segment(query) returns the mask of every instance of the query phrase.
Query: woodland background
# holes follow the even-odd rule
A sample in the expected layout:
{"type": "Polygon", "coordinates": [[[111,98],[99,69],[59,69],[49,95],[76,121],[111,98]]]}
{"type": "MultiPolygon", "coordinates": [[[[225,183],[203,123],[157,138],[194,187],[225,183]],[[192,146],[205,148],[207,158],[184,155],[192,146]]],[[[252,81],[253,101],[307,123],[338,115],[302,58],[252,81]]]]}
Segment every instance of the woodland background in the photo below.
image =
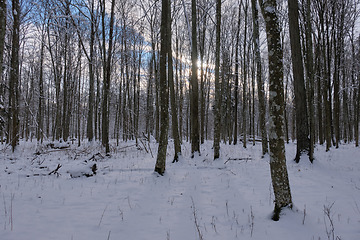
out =
{"type": "MultiPolygon", "coordinates": [[[[161,1],[49,0],[14,0],[10,1],[0,0],[0,75],[1,139],[15,149],[20,139],[43,141],[43,139],[69,141],[100,140],[109,149],[107,137],[117,141],[159,139],[161,122],[160,113],[160,43],[161,1]]],[[[215,1],[197,0],[196,22],[197,34],[191,37],[192,16],[190,1],[171,0],[171,37],[174,91],[170,93],[171,103],[169,114],[178,121],[178,137],[179,141],[192,141],[191,129],[195,128],[191,116],[191,101],[197,96],[193,103],[199,111],[194,116],[198,121],[198,137],[201,144],[207,139],[213,139],[214,121],[214,109],[221,112],[219,129],[222,142],[237,144],[239,137],[244,146],[261,139],[261,131],[267,128],[268,117],[268,71],[265,27],[262,14],[255,12],[256,0],[223,1],[221,12],[221,45],[219,59],[219,86],[221,108],[215,107],[215,84],[216,36],[215,1]],[[192,92],[191,73],[195,70],[198,75],[197,81],[198,89],[192,92]],[[191,57],[191,45],[194,41],[197,45],[198,54],[194,61],[191,57]],[[259,99],[262,87],[265,106],[261,107],[259,99]],[[255,59],[259,47],[261,64],[255,59]],[[259,31],[259,41],[255,40],[257,27],[259,31]],[[266,121],[261,124],[261,114],[266,121]],[[258,26],[253,22],[258,18],[258,26]]],[[[353,142],[358,146],[359,139],[360,65],[359,0],[330,1],[324,0],[307,1],[301,0],[299,6],[300,49],[303,56],[303,72],[306,94],[307,119],[312,143],[326,144],[327,149],[342,142],[353,142]]],[[[287,1],[277,1],[283,53],[285,111],[284,116],[285,142],[296,140],[296,112],[302,111],[295,107],[295,84],[291,58],[287,1]]],[[[174,132],[169,130],[169,138],[174,138],[174,132]]]]}

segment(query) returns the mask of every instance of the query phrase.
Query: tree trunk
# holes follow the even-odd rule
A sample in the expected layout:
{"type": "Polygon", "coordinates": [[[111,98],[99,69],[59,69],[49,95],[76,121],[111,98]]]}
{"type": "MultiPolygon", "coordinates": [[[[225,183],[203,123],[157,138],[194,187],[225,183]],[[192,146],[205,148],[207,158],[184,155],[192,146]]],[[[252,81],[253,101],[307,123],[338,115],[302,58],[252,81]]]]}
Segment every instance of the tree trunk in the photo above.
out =
{"type": "Polygon", "coordinates": [[[310,151],[310,144],[308,123],[306,93],[305,86],[304,73],[301,48],[300,37],[299,21],[298,2],[297,0],[288,0],[289,31],[290,35],[291,49],[292,62],[294,82],[295,101],[296,117],[296,128],[297,150],[295,161],[298,163],[300,160],[302,154],[308,154],[311,162],[312,162],[310,151]]]}
{"type": "MultiPolygon", "coordinates": [[[[67,120],[68,114],[70,114],[68,111],[69,100],[71,96],[69,94],[71,90],[70,88],[69,90],[69,83],[71,80],[69,76],[70,76],[70,71],[71,64],[72,64],[70,59],[71,51],[69,50],[70,46],[70,43],[68,34],[70,30],[68,23],[68,21],[67,20],[64,27],[65,29],[64,38],[63,42],[64,46],[64,60],[63,58],[64,65],[63,84],[62,93],[63,91],[62,118],[62,135],[61,135],[64,141],[67,141],[69,133],[69,125],[67,124],[67,120]]],[[[65,0],[66,7],[65,12],[65,19],[68,19],[70,12],[70,4],[68,0],[65,0]]]]}
{"type": "Polygon", "coordinates": [[[146,124],[146,131],[148,138],[149,142],[151,140],[150,136],[153,135],[154,120],[153,115],[154,115],[153,102],[154,102],[153,97],[153,93],[154,79],[154,74],[155,54],[155,46],[154,39],[152,39],[152,58],[150,59],[149,70],[149,76],[147,88],[147,105],[146,124]]]}
{"type": "Polygon", "coordinates": [[[20,25],[20,5],[19,0],[13,0],[12,3],[13,25],[12,34],[12,40],[11,55],[10,68],[9,87],[9,91],[10,103],[9,101],[10,110],[9,121],[11,125],[9,129],[9,133],[10,141],[12,148],[13,153],[19,140],[19,79],[19,51],[20,45],[19,41],[20,25]]]}
{"type": "Polygon", "coordinates": [[[359,147],[359,131],[360,113],[360,78],[358,75],[357,97],[357,100],[355,114],[355,146],[358,147],[359,147]]]}
{"type": "Polygon", "coordinates": [[[5,94],[5,90],[4,86],[6,85],[3,76],[3,69],[5,42],[6,31],[7,15],[7,1],[5,0],[0,0],[0,106],[1,104],[0,111],[0,140],[2,144],[3,142],[5,123],[5,119],[4,119],[6,115],[5,112],[4,104],[5,94]]]}
{"type": "Polygon", "coordinates": [[[106,150],[106,154],[110,154],[109,137],[109,93],[110,89],[111,71],[112,56],[113,40],[114,20],[114,16],[115,0],[112,0],[111,5],[110,25],[109,28],[109,38],[107,53],[106,52],[106,47],[105,40],[106,42],[105,25],[105,1],[102,2],[102,14],[103,48],[103,73],[104,77],[103,82],[103,91],[102,114],[102,143],[106,150]]]}
{"type": "Polygon", "coordinates": [[[256,3],[256,0],[252,0],[253,27],[253,38],[255,54],[257,84],[259,107],[260,128],[262,141],[262,154],[265,155],[268,151],[268,142],[266,124],[266,107],[265,98],[264,83],[262,73],[261,58],[260,51],[259,28],[258,11],[256,3]]]}
{"type": "MultiPolygon", "coordinates": [[[[181,154],[181,147],[179,133],[178,121],[177,110],[176,97],[174,83],[173,65],[173,61],[171,43],[171,37],[168,42],[168,49],[169,47],[168,54],[168,79],[170,91],[170,96],[172,120],[172,132],[174,140],[174,150],[175,150],[173,162],[178,162],[178,158],[181,154]]],[[[171,36],[171,31],[168,30],[168,34],[171,36]]],[[[171,17],[167,18],[171,21],[171,17]]],[[[171,22],[170,23],[167,25],[171,25],[171,22]]],[[[170,16],[170,11],[169,14],[170,16]]]]}
{"type": "Polygon", "coordinates": [[[94,131],[93,133],[94,125],[93,121],[94,117],[94,111],[95,93],[94,89],[95,79],[94,66],[95,64],[94,51],[95,33],[96,35],[95,28],[95,22],[96,20],[94,14],[95,14],[94,5],[94,0],[91,0],[91,4],[90,17],[91,20],[90,35],[89,49],[90,53],[89,66],[88,64],[89,70],[89,91],[88,106],[87,127],[87,137],[90,142],[94,139],[94,131]]]}
{"type": "Polygon", "coordinates": [[[46,33],[42,33],[42,37],[40,55],[40,59],[39,82],[39,101],[38,106],[37,125],[38,123],[37,130],[37,141],[41,141],[41,143],[43,142],[43,138],[44,134],[43,129],[43,112],[44,112],[43,108],[44,98],[45,98],[44,93],[43,86],[44,88],[43,79],[43,73],[44,53],[45,39],[44,34],[46,33]]]}
{"type": "Polygon", "coordinates": [[[239,5],[238,19],[236,33],[235,55],[235,77],[234,96],[234,118],[233,116],[234,122],[234,135],[233,144],[236,145],[238,140],[238,105],[239,89],[238,91],[239,85],[239,52],[240,38],[240,34],[241,14],[241,2],[239,5]]]}
{"type": "Polygon", "coordinates": [[[282,208],[287,207],[292,207],[292,201],[286,163],[283,126],[284,118],[284,101],[283,78],[283,67],[282,58],[283,54],[281,44],[280,35],[281,29],[278,22],[276,0],[268,0],[264,2],[260,0],[262,10],[265,21],[268,47],[269,77],[269,93],[270,115],[269,123],[270,127],[269,141],[270,143],[270,165],[272,182],[275,198],[275,205],[273,219],[275,221],[279,220],[282,208]]]}
{"type": "Polygon", "coordinates": [[[200,150],[199,127],[199,101],[198,78],[198,73],[197,75],[198,68],[197,63],[198,59],[197,42],[197,11],[196,0],[192,0],[192,44],[191,59],[192,63],[191,78],[191,105],[190,103],[191,111],[190,109],[191,117],[191,148],[192,158],[194,155],[197,151],[200,155],[200,150]]]}
{"type": "MultiPolygon", "coordinates": [[[[317,74],[316,80],[317,84],[317,108],[318,128],[318,133],[319,143],[321,146],[324,142],[323,125],[323,117],[322,119],[323,113],[323,101],[322,80],[320,76],[321,72],[318,69],[317,74]]],[[[319,68],[320,70],[320,58],[319,60],[320,55],[320,51],[318,49],[321,47],[319,46],[318,45],[316,52],[316,68],[319,68]]]]}
{"type": "Polygon", "coordinates": [[[207,12],[204,12],[202,18],[203,16],[202,30],[200,35],[199,33],[199,37],[200,47],[199,46],[200,54],[200,65],[201,63],[200,70],[200,121],[200,134],[201,144],[205,143],[204,142],[205,136],[205,97],[205,82],[205,78],[206,72],[204,68],[205,42],[206,33],[207,21],[207,12]]]}
{"type": "Polygon", "coordinates": [[[220,156],[220,143],[221,123],[221,98],[220,79],[220,74],[219,70],[220,66],[220,44],[221,38],[220,40],[221,20],[221,0],[217,0],[216,5],[216,41],[215,64],[215,96],[214,119],[214,160],[219,158],[220,156]]]}
{"type": "Polygon", "coordinates": [[[243,93],[242,120],[242,125],[243,143],[243,147],[246,148],[247,146],[247,100],[248,96],[247,91],[247,73],[248,69],[246,49],[247,47],[247,18],[248,4],[247,0],[245,0],[245,6],[244,10],[245,16],[244,15],[245,21],[244,37],[243,52],[244,56],[243,61],[243,93]]]}
{"type": "Polygon", "coordinates": [[[5,42],[6,31],[7,15],[7,0],[0,0],[0,105],[3,107],[0,107],[0,136],[1,134],[0,140],[2,144],[3,142],[3,136],[5,124],[5,110],[3,106],[4,106],[5,88],[4,89],[5,84],[3,76],[3,69],[5,42]]]}
{"type": "Polygon", "coordinates": [[[314,96],[314,67],[313,69],[314,64],[313,49],[312,33],[311,12],[311,0],[306,0],[305,17],[306,18],[305,23],[305,30],[306,50],[305,55],[306,53],[306,65],[305,63],[307,75],[308,91],[308,95],[309,117],[310,147],[309,156],[311,162],[314,157],[315,134],[315,118],[314,103],[315,105],[314,96]]]}
{"type": "Polygon", "coordinates": [[[168,109],[168,101],[169,103],[168,94],[169,96],[168,88],[167,61],[171,55],[170,53],[171,49],[171,22],[170,13],[171,15],[170,0],[162,0],[161,28],[161,38],[160,61],[160,94],[161,114],[160,137],[156,164],[155,166],[155,170],[158,174],[163,175],[165,171],[166,163],[166,156],[168,140],[168,126],[169,122],[168,109]]]}

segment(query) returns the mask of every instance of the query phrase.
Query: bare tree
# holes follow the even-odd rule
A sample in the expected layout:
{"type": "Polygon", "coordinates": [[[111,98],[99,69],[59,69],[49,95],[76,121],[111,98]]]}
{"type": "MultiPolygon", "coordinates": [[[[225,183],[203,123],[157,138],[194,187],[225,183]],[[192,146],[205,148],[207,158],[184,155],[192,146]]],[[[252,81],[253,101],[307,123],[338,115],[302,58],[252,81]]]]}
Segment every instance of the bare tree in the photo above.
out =
{"type": "Polygon", "coordinates": [[[114,18],[115,0],[111,0],[111,10],[109,32],[108,39],[109,39],[107,52],[106,49],[106,39],[107,39],[105,23],[106,7],[105,0],[102,0],[101,4],[102,24],[102,31],[103,37],[102,41],[103,71],[103,80],[104,84],[103,89],[102,115],[102,143],[106,149],[106,153],[108,154],[110,153],[109,138],[109,95],[111,76],[111,69],[113,50],[113,43],[114,23],[115,19],[114,18]]]}
{"type": "Polygon", "coordinates": [[[243,79],[242,77],[243,83],[243,93],[242,120],[243,147],[246,148],[247,146],[247,130],[248,132],[247,125],[247,112],[248,114],[247,108],[248,100],[247,83],[248,66],[247,45],[247,33],[248,29],[247,28],[248,26],[247,22],[248,2],[249,1],[245,0],[245,4],[244,8],[245,18],[244,40],[243,47],[243,67],[242,65],[243,71],[243,79]]]}
{"type": "Polygon", "coordinates": [[[238,102],[239,94],[238,90],[239,86],[239,56],[240,34],[241,14],[241,2],[239,5],[238,19],[236,33],[235,55],[235,77],[234,96],[235,105],[234,108],[234,135],[233,144],[235,145],[237,144],[238,134],[238,102]]]}
{"type": "Polygon", "coordinates": [[[198,70],[198,66],[197,61],[198,63],[197,38],[197,11],[196,0],[191,0],[192,12],[192,31],[191,59],[192,63],[191,78],[191,105],[190,103],[191,111],[190,109],[191,115],[191,148],[192,156],[193,158],[196,151],[200,154],[200,148],[199,125],[199,101],[198,76],[197,72],[198,70]]]}
{"type": "Polygon", "coordinates": [[[43,142],[44,132],[44,125],[43,123],[45,103],[44,98],[45,100],[44,89],[44,68],[45,46],[45,40],[46,34],[45,23],[47,19],[48,9],[48,4],[44,4],[40,7],[42,7],[44,12],[42,21],[44,21],[41,26],[40,28],[41,34],[40,58],[39,67],[39,93],[37,121],[38,126],[37,127],[37,141],[39,141],[43,142]]]}
{"type": "Polygon", "coordinates": [[[253,39],[255,55],[256,71],[257,87],[259,106],[259,118],[260,125],[259,127],[261,132],[262,144],[262,154],[265,155],[268,151],[268,142],[266,126],[266,107],[265,100],[264,83],[262,73],[261,59],[260,50],[259,26],[258,13],[257,2],[256,0],[252,0],[253,27],[253,39]]]}
{"type": "Polygon", "coordinates": [[[5,123],[5,118],[4,120],[5,114],[5,109],[3,108],[4,102],[5,93],[3,73],[3,62],[4,58],[5,40],[6,33],[7,15],[7,1],[5,0],[0,0],[0,105],[2,106],[0,109],[0,125],[1,143],[3,139],[3,134],[5,123]]]}
{"type": "Polygon", "coordinates": [[[315,78],[314,69],[313,65],[314,65],[313,49],[312,30],[313,32],[311,17],[311,0],[306,0],[304,9],[305,11],[304,15],[305,19],[305,43],[306,47],[305,52],[305,61],[306,59],[305,65],[307,76],[308,99],[309,113],[309,130],[310,142],[309,157],[311,161],[313,159],[315,140],[315,127],[314,96],[315,83],[314,78],[315,78]]]}
{"type": "Polygon", "coordinates": [[[295,101],[296,117],[296,127],[297,149],[295,160],[298,163],[300,160],[302,154],[308,154],[311,162],[313,161],[310,149],[310,144],[309,133],[306,94],[305,85],[301,46],[300,40],[299,17],[298,0],[288,0],[289,31],[290,35],[291,49],[292,63],[294,82],[295,101]]]}
{"type": "Polygon", "coordinates": [[[220,75],[219,71],[220,67],[220,47],[221,13],[221,0],[217,0],[216,5],[216,41],[215,64],[215,97],[214,120],[214,159],[218,159],[220,156],[220,143],[221,123],[221,96],[220,79],[220,75]]]}
{"type": "Polygon", "coordinates": [[[12,147],[12,151],[14,151],[19,139],[19,53],[20,43],[19,39],[20,29],[20,16],[21,14],[20,9],[20,5],[19,0],[12,0],[12,14],[13,18],[12,35],[11,57],[10,64],[9,91],[9,104],[10,110],[9,119],[10,127],[8,128],[10,141],[12,147]]]}
{"type": "Polygon", "coordinates": [[[160,62],[160,92],[161,114],[161,119],[160,134],[158,151],[156,164],[155,167],[155,171],[161,175],[165,174],[166,160],[166,155],[168,140],[168,130],[169,118],[168,109],[169,99],[168,84],[167,63],[171,54],[170,42],[171,40],[171,15],[170,0],[162,0],[161,28],[161,39],[160,62]]]}
{"type": "MultiPolygon", "coordinates": [[[[175,150],[173,162],[178,162],[179,155],[181,155],[181,146],[179,132],[177,110],[176,98],[174,82],[173,65],[173,60],[171,44],[171,38],[170,36],[170,41],[167,43],[169,44],[168,49],[169,47],[168,56],[168,79],[170,91],[170,95],[172,123],[172,132],[174,140],[174,150],[175,150]]],[[[169,33],[171,37],[171,32],[169,30],[169,33]]],[[[169,20],[171,21],[171,18],[169,16],[169,20]]],[[[171,22],[169,23],[171,26],[171,22]]]]}
{"type": "Polygon", "coordinates": [[[269,100],[270,108],[269,131],[270,153],[270,165],[272,182],[275,198],[275,203],[274,214],[272,219],[276,221],[279,220],[281,210],[286,207],[292,207],[292,201],[286,163],[284,137],[283,125],[284,119],[284,100],[283,77],[283,67],[282,58],[283,54],[281,44],[281,39],[280,35],[281,29],[279,25],[277,13],[277,5],[276,0],[259,0],[260,4],[265,21],[267,38],[269,70],[269,100]]]}

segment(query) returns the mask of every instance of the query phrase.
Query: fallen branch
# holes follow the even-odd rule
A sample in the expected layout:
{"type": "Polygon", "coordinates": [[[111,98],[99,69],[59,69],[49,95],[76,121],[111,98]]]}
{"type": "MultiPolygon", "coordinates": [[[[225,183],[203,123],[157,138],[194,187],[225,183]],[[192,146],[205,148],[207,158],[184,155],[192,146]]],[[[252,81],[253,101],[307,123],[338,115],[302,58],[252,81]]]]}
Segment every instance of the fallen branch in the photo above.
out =
{"type": "MultiPolygon", "coordinates": [[[[93,161],[97,162],[99,160],[104,159],[104,156],[99,152],[95,154],[90,158],[89,159],[88,161],[93,161]]],[[[85,162],[87,162],[86,159],[85,162]]]]}
{"type": "Polygon", "coordinates": [[[154,158],[150,144],[149,140],[148,142],[148,145],[152,158],[154,158]]]}
{"type": "Polygon", "coordinates": [[[58,164],[55,170],[54,170],[49,173],[48,174],[48,175],[55,174],[58,176],[60,175],[58,172],[58,170],[63,166],[60,164],[58,164]]]}
{"type": "Polygon", "coordinates": [[[118,150],[120,150],[131,147],[137,146],[137,144],[132,144],[134,145],[130,145],[118,148],[118,150]]]}
{"type": "Polygon", "coordinates": [[[33,154],[38,155],[47,154],[49,153],[63,151],[68,151],[73,149],[65,148],[57,148],[59,149],[47,150],[49,151],[39,152],[39,151],[33,154]]]}
{"type": "Polygon", "coordinates": [[[253,159],[250,157],[246,158],[228,158],[228,160],[223,163],[225,164],[230,161],[247,161],[245,162],[250,161],[253,159]]]}
{"type": "Polygon", "coordinates": [[[146,146],[144,142],[143,143],[142,139],[139,138],[139,140],[143,146],[146,152],[149,153],[149,151],[148,151],[146,146]]]}
{"type": "Polygon", "coordinates": [[[46,145],[46,146],[51,148],[54,149],[63,149],[70,148],[70,145],[66,145],[62,143],[62,144],[49,143],[49,144],[46,145]]]}

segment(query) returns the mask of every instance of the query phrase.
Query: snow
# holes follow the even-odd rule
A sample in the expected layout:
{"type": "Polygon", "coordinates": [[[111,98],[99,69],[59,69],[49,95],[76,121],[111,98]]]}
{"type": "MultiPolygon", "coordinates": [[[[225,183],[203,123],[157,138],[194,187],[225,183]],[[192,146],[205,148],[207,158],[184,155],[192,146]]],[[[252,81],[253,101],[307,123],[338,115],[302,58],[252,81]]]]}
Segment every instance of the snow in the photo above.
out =
{"type": "MultiPolygon", "coordinates": [[[[45,144],[37,146],[35,142],[22,142],[15,153],[11,153],[11,148],[1,144],[0,159],[0,235],[2,240],[40,239],[175,239],[204,239],[332,239],[332,233],[342,239],[360,239],[360,149],[350,145],[341,145],[339,149],[332,149],[327,153],[322,145],[315,149],[315,160],[313,165],[304,157],[298,165],[293,161],[296,151],[296,145],[292,143],[286,145],[287,164],[291,189],[294,205],[293,209],[284,211],[279,222],[275,222],[270,219],[274,197],[272,191],[269,166],[269,157],[261,158],[261,142],[246,149],[239,146],[221,144],[221,158],[213,162],[212,141],[201,146],[201,155],[191,159],[190,145],[186,143],[182,146],[182,156],[179,163],[172,164],[173,144],[169,143],[166,174],[162,177],[154,173],[155,159],[143,149],[135,146],[133,142],[125,142],[116,147],[114,142],[111,157],[105,156],[99,143],[85,143],[79,148],[74,144],[69,144],[60,149],[54,149],[45,144]],[[95,162],[97,166],[96,174],[90,177],[80,176],[82,172],[88,169],[95,162]],[[58,164],[62,164],[56,174],[47,175],[57,168],[58,164]],[[78,178],[71,178],[70,173],[74,172],[79,173],[78,178]]],[[[151,144],[152,153],[156,153],[157,144],[151,144]]]]}

